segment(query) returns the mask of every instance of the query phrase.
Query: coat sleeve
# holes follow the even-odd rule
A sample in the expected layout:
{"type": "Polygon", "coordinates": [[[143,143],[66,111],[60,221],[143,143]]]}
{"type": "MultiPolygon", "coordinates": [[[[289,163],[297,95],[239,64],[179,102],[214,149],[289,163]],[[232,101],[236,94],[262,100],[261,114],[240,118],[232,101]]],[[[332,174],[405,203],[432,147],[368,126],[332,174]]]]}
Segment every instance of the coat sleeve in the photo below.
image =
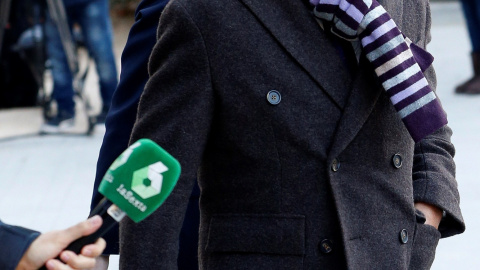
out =
{"type": "MultiPolygon", "coordinates": [[[[413,176],[414,200],[428,203],[436,206],[444,210],[446,214],[439,225],[439,229],[443,237],[447,237],[461,233],[465,230],[465,226],[459,205],[460,199],[455,174],[455,163],[454,161],[455,149],[451,141],[452,129],[447,125],[438,130],[434,133],[426,137],[415,145],[413,167],[413,176]]],[[[430,31],[431,23],[431,18],[429,6],[427,4],[426,26],[424,43],[418,44],[425,48],[431,39],[430,31]]],[[[425,71],[425,75],[433,90],[436,86],[436,78],[433,66],[425,71]]]]}
{"type": "MultiPolygon", "coordinates": [[[[110,110],[106,122],[106,131],[100,151],[97,163],[96,175],[92,195],[91,210],[93,210],[103,197],[98,191],[99,184],[109,167],[118,156],[128,147],[128,143],[136,117],[138,104],[141,95],[148,78],[147,66],[150,53],[156,42],[156,32],[160,15],[168,1],[164,0],[160,1],[156,0],[143,0],[138,7],[135,16],[135,22],[132,27],[124,50],[122,54],[122,70],[119,84],[113,96],[110,110]]],[[[118,226],[116,226],[103,236],[107,242],[107,246],[103,254],[119,254],[118,233],[118,226]]]]}
{"type": "Polygon", "coordinates": [[[177,269],[178,240],[187,204],[206,143],[212,120],[214,104],[214,97],[210,77],[209,63],[205,45],[200,30],[185,9],[176,1],[172,1],[165,9],[161,17],[157,35],[158,39],[150,58],[149,67],[150,78],[141,97],[136,121],[130,143],[142,138],[149,138],[156,142],[180,162],[182,168],[182,172],[175,188],[162,206],[150,216],[140,223],[136,224],[129,220],[122,221],[120,225],[120,264],[123,269],[177,269]]]}
{"type": "Polygon", "coordinates": [[[0,222],[0,269],[11,270],[15,269],[23,255],[33,241],[38,237],[39,233],[25,228],[10,225],[0,222]]]}
{"type": "Polygon", "coordinates": [[[453,159],[455,152],[454,147],[450,140],[452,132],[448,126],[444,126],[433,134],[426,137],[415,145],[413,169],[413,178],[414,200],[428,203],[436,206],[445,211],[445,215],[439,226],[442,237],[446,237],[461,233],[465,230],[465,226],[459,205],[460,199],[455,176],[455,164],[453,159]]]}

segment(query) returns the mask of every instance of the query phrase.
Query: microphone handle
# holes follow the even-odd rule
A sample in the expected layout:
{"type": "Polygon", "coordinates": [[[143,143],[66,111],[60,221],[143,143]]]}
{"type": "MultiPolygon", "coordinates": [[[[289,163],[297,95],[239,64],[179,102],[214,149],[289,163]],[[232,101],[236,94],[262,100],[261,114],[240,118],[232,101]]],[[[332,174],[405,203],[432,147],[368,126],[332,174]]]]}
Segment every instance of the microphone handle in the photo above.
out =
{"type": "MultiPolygon", "coordinates": [[[[109,201],[105,198],[103,198],[91,213],[89,217],[96,215],[101,215],[103,222],[100,228],[95,232],[89,235],[80,238],[71,243],[65,250],[69,250],[75,252],[76,254],[80,254],[82,248],[86,245],[94,243],[115,225],[116,225],[123,216],[119,217],[121,218],[114,219],[108,211],[114,205],[109,201]]],[[[39,269],[42,270],[47,270],[46,265],[39,269]]],[[[61,260],[58,256],[56,259],[61,260]]]]}

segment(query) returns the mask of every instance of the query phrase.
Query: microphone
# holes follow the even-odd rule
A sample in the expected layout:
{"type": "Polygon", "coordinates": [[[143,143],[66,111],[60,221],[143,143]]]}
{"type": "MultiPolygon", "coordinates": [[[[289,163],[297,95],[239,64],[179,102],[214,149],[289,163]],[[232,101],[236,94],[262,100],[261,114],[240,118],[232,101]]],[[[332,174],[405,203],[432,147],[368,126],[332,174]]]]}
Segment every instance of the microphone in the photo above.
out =
{"type": "MultiPolygon", "coordinates": [[[[94,209],[89,217],[99,214],[103,220],[102,226],[95,233],[78,239],[70,244],[66,249],[79,254],[83,246],[93,243],[119,222],[126,216],[138,223],[155,211],[168,197],[175,186],[180,175],[181,169],[179,162],[161,147],[154,142],[148,139],[140,139],[125,150],[112,164],[107,171],[100,184],[98,190],[104,197],[94,209]]],[[[40,269],[47,269],[45,266],[40,269]]]]}

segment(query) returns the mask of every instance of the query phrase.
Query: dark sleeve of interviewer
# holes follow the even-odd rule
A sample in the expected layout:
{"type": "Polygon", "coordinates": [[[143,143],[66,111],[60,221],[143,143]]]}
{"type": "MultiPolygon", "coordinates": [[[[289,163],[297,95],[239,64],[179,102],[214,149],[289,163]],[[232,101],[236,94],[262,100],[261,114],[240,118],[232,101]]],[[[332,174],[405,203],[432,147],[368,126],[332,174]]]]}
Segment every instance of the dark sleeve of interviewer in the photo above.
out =
{"type": "Polygon", "coordinates": [[[40,234],[39,232],[33,231],[22,227],[12,226],[4,223],[0,221],[0,269],[15,269],[23,255],[30,245],[40,234]]]}

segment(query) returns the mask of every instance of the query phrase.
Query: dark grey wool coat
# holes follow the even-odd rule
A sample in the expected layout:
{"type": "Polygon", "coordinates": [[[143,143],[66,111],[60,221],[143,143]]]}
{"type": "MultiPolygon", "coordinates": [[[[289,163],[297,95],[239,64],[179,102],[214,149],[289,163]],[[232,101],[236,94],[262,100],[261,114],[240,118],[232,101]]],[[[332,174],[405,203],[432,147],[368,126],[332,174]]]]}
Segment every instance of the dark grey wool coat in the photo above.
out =
{"type": "MultiPolygon", "coordinates": [[[[464,231],[455,176],[454,148],[450,141],[451,131],[448,125],[417,144],[413,142],[366,62],[360,61],[360,71],[354,77],[348,72],[332,42],[318,26],[306,4],[300,0],[172,0],[161,16],[157,43],[151,56],[149,67],[151,76],[139,105],[139,113],[131,141],[146,137],[154,140],[181,162],[182,174],[172,194],[154,215],[137,224],[127,220],[121,222],[121,269],[177,269],[178,238],[193,181],[197,175],[201,191],[201,218],[199,247],[201,269],[338,269],[345,266],[349,269],[428,269],[432,263],[439,238],[451,236],[464,231]],[[423,201],[444,209],[446,214],[438,229],[416,222],[414,201],[423,201]],[[270,90],[277,90],[282,97],[275,106],[266,100],[270,90]],[[325,253],[324,239],[334,252],[325,253]]],[[[429,40],[430,14],[427,0],[385,0],[381,2],[410,40],[424,47],[429,40]]],[[[434,71],[430,69],[426,74],[433,88],[435,84],[434,71]]]]}

